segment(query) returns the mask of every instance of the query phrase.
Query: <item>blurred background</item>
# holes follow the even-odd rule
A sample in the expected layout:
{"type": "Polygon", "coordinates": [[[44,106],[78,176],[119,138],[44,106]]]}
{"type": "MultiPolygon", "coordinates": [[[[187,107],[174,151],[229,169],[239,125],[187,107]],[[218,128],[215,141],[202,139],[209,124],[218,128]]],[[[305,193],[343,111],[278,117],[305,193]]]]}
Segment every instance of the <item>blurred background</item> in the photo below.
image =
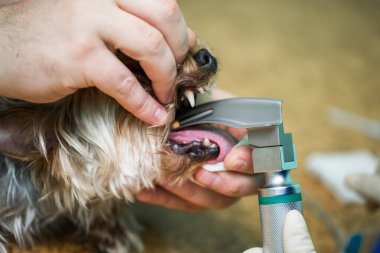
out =
{"type": "MultiPolygon", "coordinates": [[[[292,133],[297,149],[299,168],[293,172],[293,178],[302,185],[304,201],[304,212],[317,252],[337,252],[342,243],[354,232],[371,228],[380,217],[379,211],[369,212],[363,204],[345,204],[318,178],[307,171],[307,159],[314,153],[346,152],[363,149],[376,156],[380,151],[380,141],[363,133],[344,127],[345,121],[339,126],[331,121],[331,110],[343,111],[380,122],[380,1],[308,1],[294,0],[290,1],[214,0],[180,0],[179,3],[190,27],[208,44],[219,61],[220,70],[217,80],[218,87],[240,96],[278,98],[283,100],[283,113],[285,130],[292,133]]],[[[258,209],[257,196],[246,197],[229,209],[198,214],[186,213],[140,204],[134,207],[140,211],[139,217],[146,228],[142,235],[146,243],[146,253],[211,253],[215,252],[239,253],[252,246],[261,246],[261,236],[258,209]]],[[[83,252],[82,248],[68,244],[64,252],[83,252]]],[[[62,252],[62,247],[51,246],[41,250],[51,252],[62,252]]]]}

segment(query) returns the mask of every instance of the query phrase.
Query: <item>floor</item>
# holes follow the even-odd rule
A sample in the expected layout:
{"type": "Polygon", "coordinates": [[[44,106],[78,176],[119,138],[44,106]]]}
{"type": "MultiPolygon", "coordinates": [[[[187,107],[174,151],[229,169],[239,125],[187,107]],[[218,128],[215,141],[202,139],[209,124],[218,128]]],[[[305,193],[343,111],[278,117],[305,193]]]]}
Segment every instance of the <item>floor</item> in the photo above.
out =
{"type": "MultiPolygon", "coordinates": [[[[312,152],[346,151],[356,149],[367,149],[378,154],[380,150],[379,142],[356,132],[331,125],[327,118],[327,110],[331,107],[338,107],[380,121],[380,1],[304,1],[298,0],[286,1],[262,0],[258,1],[246,0],[233,1],[225,0],[179,0],[180,5],[189,24],[210,46],[219,59],[220,70],[217,82],[219,87],[241,96],[250,96],[282,99],[285,129],[292,132],[297,149],[300,168],[293,173],[295,180],[302,185],[304,196],[304,212],[317,252],[337,252],[342,239],[352,232],[366,227],[380,218],[380,212],[368,213],[364,206],[346,205],[340,204],[319,181],[304,170],[305,158],[312,152]]],[[[142,234],[148,253],[188,253],[192,252],[203,253],[217,252],[230,253],[238,253],[252,246],[261,245],[261,239],[256,195],[242,200],[228,210],[207,212],[201,214],[185,213],[139,204],[136,208],[146,229],[142,234]]],[[[82,246],[62,243],[37,248],[34,252],[86,252],[82,246]]],[[[12,252],[20,252],[16,248],[12,252]]]]}

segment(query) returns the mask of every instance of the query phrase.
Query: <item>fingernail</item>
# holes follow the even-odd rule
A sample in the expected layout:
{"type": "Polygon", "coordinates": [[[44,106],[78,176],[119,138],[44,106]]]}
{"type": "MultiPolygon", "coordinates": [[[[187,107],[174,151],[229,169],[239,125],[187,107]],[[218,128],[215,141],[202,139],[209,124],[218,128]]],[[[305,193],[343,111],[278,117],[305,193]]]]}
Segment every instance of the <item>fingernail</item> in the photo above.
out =
{"type": "Polygon", "coordinates": [[[238,171],[244,171],[247,166],[247,162],[245,160],[241,159],[238,159],[233,162],[231,170],[238,171]]]}
{"type": "Polygon", "coordinates": [[[158,108],[154,114],[154,118],[157,123],[160,124],[164,123],[168,114],[168,113],[165,109],[161,108],[158,108]]]}
{"type": "Polygon", "coordinates": [[[198,174],[197,180],[201,183],[207,186],[209,186],[215,183],[215,181],[219,179],[219,177],[217,173],[209,172],[205,170],[201,170],[198,174]]]}

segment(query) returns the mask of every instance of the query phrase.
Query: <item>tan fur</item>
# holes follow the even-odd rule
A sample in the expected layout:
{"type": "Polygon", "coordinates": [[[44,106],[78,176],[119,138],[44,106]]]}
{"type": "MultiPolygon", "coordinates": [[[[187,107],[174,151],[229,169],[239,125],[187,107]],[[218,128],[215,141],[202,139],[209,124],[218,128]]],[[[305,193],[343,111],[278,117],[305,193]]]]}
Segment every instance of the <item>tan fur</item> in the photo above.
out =
{"type": "MultiPolygon", "coordinates": [[[[83,89],[59,101],[48,104],[36,104],[0,97],[0,185],[3,190],[0,195],[0,253],[6,252],[5,245],[14,240],[22,247],[31,247],[36,240],[41,241],[50,237],[63,227],[70,226],[74,227],[73,237],[77,239],[82,238],[98,252],[115,253],[126,253],[133,249],[141,251],[143,247],[136,233],[135,224],[132,217],[125,208],[125,202],[133,201],[133,195],[143,188],[152,188],[159,177],[166,177],[176,184],[191,175],[201,161],[193,161],[186,156],[174,154],[166,143],[175,112],[181,108],[181,97],[185,89],[195,90],[200,87],[208,88],[213,82],[216,69],[212,70],[198,66],[193,57],[194,52],[190,52],[179,69],[175,85],[175,95],[173,103],[167,106],[171,115],[164,126],[149,126],[135,117],[123,108],[112,98],[94,88],[83,89]]],[[[142,70],[139,64],[117,51],[118,58],[133,71],[146,90],[154,97],[150,81],[142,70]]]]}
{"type": "MultiPolygon", "coordinates": [[[[185,156],[180,156],[171,152],[166,145],[168,131],[176,109],[180,106],[179,98],[177,94],[170,109],[171,117],[165,126],[150,127],[122,108],[116,101],[94,88],[81,90],[63,100],[50,104],[41,104],[19,103],[11,105],[3,101],[3,107],[10,107],[0,112],[0,118],[17,119],[23,126],[21,135],[27,138],[33,137],[30,143],[25,143],[26,151],[21,155],[11,155],[28,162],[30,169],[35,170],[36,181],[47,196],[54,196],[56,203],[62,203],[63,208],[73,209],[75,202],[85,206],[94,198],[106,199],[115,196],[133,200],[133,194],[146,187],[153,187],[155,180],[162,176],[167,176],[171,179],[178,181],[189,176],[199,163],[191,160],[185,156]],[[42,182],[38,180],[39,174],[49,178],[42,182]]],[[[214,78],[213,74],[199,68],[190,53],[178,71],[175,89],[182,87],[190,88],[207,87],[214,78]]],[[[121,56],[123,61],[137,72],[138,79],[153,96],[150,82],[136,64],[125,56],[121,56]]]]}

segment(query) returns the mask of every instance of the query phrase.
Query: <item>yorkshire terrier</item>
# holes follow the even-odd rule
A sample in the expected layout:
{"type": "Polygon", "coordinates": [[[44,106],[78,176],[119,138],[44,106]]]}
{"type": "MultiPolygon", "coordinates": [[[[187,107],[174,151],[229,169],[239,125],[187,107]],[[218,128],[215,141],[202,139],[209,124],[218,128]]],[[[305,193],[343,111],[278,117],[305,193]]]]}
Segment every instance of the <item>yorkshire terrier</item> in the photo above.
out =
{"type": "MultiPolygon", "coordinates": [[[[175,114],[194,106],[194,96],[209,91],[214,82],[218,62],[205,48],[189,52],[183,64],[179,67],[174,89],[175,95],[173,103],[167,106],[171,116],[163,126],[149,126],[124,109],[113,99],[94,88],[83,89],[57,102],[46,104],[36,104],[18,100],[0,97],[0,204],[0,252],[7,252],[7,245],[15,242],[23,248],[28,248],[39,242],[59,236],[69,234],[91,246],[97,252],[114,253],[143,251],[143,247],[134,228],[134,222],[128,212],[128,203],[132,202],[134,194],[145,188],[153,188],[157,179],[164,177],[173,182],[178,183],[191,176],[196,168],[203,163],[221,161],[226,151],[226,143],[231,142],[228,136],[221,134],[210,128],[192,128],[174,132],[171,127],[175,114]]],[[[154,97],[151,83],[138,63],[117,51],[119,59],[132,70],[145,89],[154,97]]]]}

